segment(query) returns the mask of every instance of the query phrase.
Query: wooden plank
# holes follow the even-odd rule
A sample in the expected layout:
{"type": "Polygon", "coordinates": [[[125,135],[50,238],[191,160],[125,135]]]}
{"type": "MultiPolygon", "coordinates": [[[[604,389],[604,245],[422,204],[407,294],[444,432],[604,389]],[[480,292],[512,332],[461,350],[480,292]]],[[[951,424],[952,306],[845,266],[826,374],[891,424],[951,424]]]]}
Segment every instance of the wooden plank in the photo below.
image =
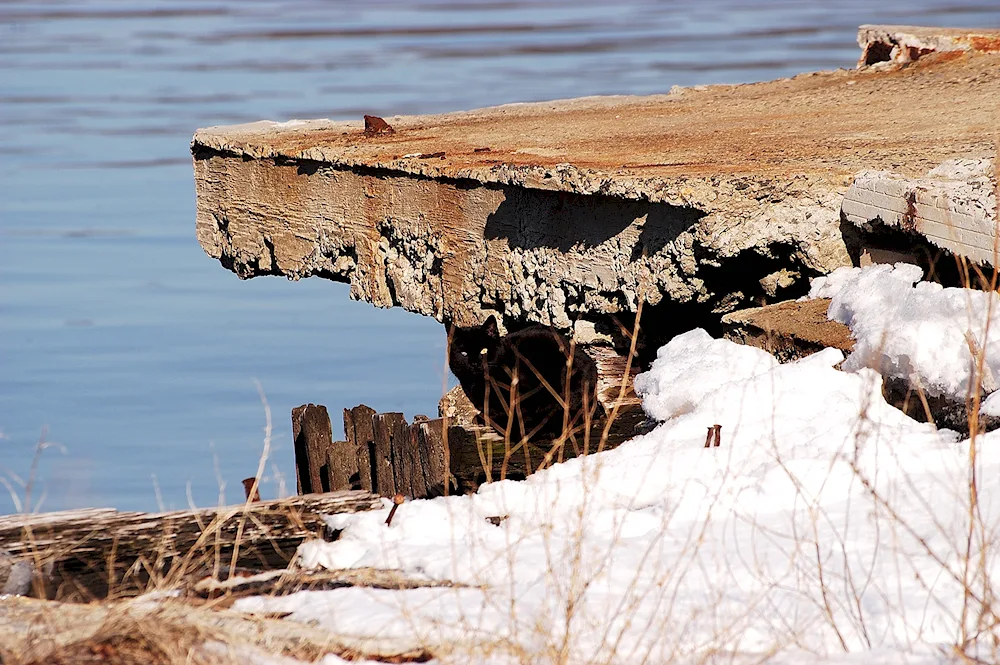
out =
{"type": "Polygon", "coordinates": [[[608,314],[635,313],[639,304],[684,301],[706,316],[759,302],[763,279],[786,267],[787,289],[804,288],[809,277],[849,263],[840,228],[841,201],[852,176],[865,169],[920,173],[956,156],[985,157],[996,153],[996,99],[1000,99],[1000,54],[936,54],[901,67],[823,72],[756,84],[701,86],[652,97],[592,98],[510,106],[437,116],[386,118],[396,130],[391,136],[365,136],[360,122],[259,123],[199,130],[192,141],[197,198],[197,236],[205,251],[242,276],[282,274],[296,279],[312,275],[350,283],[352,297],[384,307],[396,306],[463,327],[479,325],[492,313],[507,313],[503,324],[542,323],[567,331],[582,319],[595,323],[608,314]]]}
{"type": "Polygon", "coordinates": [[[428,461],[426,466],[429,480],[428,491],[433,494],[439,485],[442,493],[448,494],[450,489],[449,469],[447,463],[449,457],[448,448],[448,443],[445,436],[446,430],[442,418],[420,424],[422,436],[425,443],[422,450],[426,450],[428,461]]]}
{"type": "Polygon", "coordinates": [[[407,486],[409,491],[406,495],[412,498],[425,498],[428,494],[428,490],[430,482],[427,475],[427,453],[424,448],[426,443],[421,434],[421,425],[426,424],[426,419],[406,427],[405,436],[400,441],[404,462],[407,486]]]}
{"type": "Polygon", "coordinates": [[[415,467],[413,453],[416,449],[411,427],[404,418],[394,424],[390,433],[391,437],[392,461],[395,481],[395,492],[408,497],[416,496],[414,488],[414,479],[420,472],[418,467],[420,463],[415,467]]]}
{"type": "Polygon", "coordinates": [[[436,419],[414,424],[412,429],[416,451],[419,456],[422,473],[421,485],[423,494],[419,495],[415,494],[413,498],[419,498],[423,496],[437,496],[448,493],[447,466],[445,461],[447,457],[444,439],[444,419],[436,419]]]}
{"type": "Polygon", "coordinates": [[[361,489],[358,471],[358,452],[356,446],[351,441],[335,441],[330,448],[328,458],[328,466],[331,485],[330,490],[335,491],[353,489],[361,489]]]}
{"type": "Polygon", "coordinates": [[[292,409],[292,422],[298,495],[320,492],[327,492],[332,489],[328,461],[329,452],[332,447],[332,427],[326,407],[321,405],[307,404],[292,409]]]}

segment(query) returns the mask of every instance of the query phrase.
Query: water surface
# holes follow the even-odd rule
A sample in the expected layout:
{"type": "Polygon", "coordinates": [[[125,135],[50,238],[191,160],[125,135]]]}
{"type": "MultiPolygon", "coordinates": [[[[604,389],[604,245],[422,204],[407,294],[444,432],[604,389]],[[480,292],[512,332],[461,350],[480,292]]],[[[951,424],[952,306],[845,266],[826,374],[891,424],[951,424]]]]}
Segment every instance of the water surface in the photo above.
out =
{"type": "MultiPolygon", "coordinates": [[[[46,510],[96,505],[132,509],[176,508],[242,499],[240,479],[254,474],[264,438],[265,414],[258,383],[273,413],[272,455],[262,493],[267,496],[294,489],[289,411],[308,401],[329,405],[337,433],[340,409],[363,402],[380,411],[434,414],[444,380],[444,333],[438,323],[398,310],[385,311],[348,300],[348,286],[315,279],[294,283],[271,277],[242,282],[203,253],[194,239],[194,194],[188,143],[196,127],[270,119],[435,113],[504,103],[603,94],[660,94],[672,86],[762,80],[810,70],[854,66],[856,26],[866,22],[980,27],[1000,25],[1000,7],[989,1],[882,0],[818,3],[801,0],[597,3],[586,0],[519,0],[334,3],[317,0],[179,2],[8,1],[0,5],[0,404],[0,474],[20,496],[39,435],[61,446],[44,451],[32,495],[46,510]]],[[[14,510],[17,504],[0,488],[0,513],[14,510]]]]}

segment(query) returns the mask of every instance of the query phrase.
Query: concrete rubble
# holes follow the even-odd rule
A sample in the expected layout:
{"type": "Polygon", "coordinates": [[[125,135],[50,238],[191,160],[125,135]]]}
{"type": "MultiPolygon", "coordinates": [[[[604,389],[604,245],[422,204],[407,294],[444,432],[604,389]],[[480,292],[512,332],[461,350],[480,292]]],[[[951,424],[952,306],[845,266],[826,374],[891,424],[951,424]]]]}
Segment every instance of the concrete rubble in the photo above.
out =
{"type": "Polygon", "coordinates": [[[934,53],[1000,52],[1000,29],[966,29],[908,26],[878,25],[863,25],[859,28],[858,43],[863,51],[858,63],[859,67],[871,66],[881,63],[905,64],[934,53]]]}

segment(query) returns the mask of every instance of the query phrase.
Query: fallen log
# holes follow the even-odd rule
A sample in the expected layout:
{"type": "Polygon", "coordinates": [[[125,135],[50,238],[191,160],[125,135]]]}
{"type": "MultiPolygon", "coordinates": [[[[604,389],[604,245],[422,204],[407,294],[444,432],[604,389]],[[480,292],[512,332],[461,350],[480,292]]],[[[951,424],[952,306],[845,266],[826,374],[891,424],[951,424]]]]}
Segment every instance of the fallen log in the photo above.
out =
{"type": "Polygon", "coordinates": [[[111,509],[91,509],[0,517],[0,547],[17,559],[33,562],[36,571],[52,571],[35,579],[35,594],[49,597],[84,599],[137,594],[151,585],[168,586],[191,575],[202,575],[237,566],[259,569],[284,568],[292,558],[298,545],[305,539],[328,536],[322,515],[375,509],[381,505],[376,496],[362,491],[343,491],[221,507],[159,513],[122,512],[111,509]]]}
{"type": "Polygon", "coordinates": [[[361,587],[393,590],[463,586],[452,582],[412,577],[401,571],[370,568],[308,571],[292,568],[253,574],[238,574],[222,579],[207,577],[197,582],[190,588],[192,603],[195,598],[210,599],[214,607],[229,607],[238,598],[257,595],[280,596],[305,591],[326,590],[349,587],[361,587]]]}

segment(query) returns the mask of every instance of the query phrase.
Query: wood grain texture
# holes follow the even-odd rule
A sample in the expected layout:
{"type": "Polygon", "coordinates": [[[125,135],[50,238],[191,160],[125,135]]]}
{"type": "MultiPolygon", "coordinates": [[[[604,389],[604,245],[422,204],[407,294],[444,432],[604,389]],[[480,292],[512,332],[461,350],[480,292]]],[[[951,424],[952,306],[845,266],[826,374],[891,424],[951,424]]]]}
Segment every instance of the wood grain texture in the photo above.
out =
{"type": "Polygon", "coordinates": [[[362,491],[344,491],[241,504],[232,506],[160,513],[121,512],[110,509],[92,509],[0,517],[0,547],[15,557],[32,561],[40,570],[54,563],[57,574],[53,583],[78,585],[84,591],[98,597],[107,592],[109,583],[121,593],[138,590],[153,577],[182,576],[218,567],[228,567],[235,551],[238,565],[254,568],[284,567],[304,538],[324,538],[326,527],[322,515],[376,509],[381,505],[377,497],[362,491]]]}

